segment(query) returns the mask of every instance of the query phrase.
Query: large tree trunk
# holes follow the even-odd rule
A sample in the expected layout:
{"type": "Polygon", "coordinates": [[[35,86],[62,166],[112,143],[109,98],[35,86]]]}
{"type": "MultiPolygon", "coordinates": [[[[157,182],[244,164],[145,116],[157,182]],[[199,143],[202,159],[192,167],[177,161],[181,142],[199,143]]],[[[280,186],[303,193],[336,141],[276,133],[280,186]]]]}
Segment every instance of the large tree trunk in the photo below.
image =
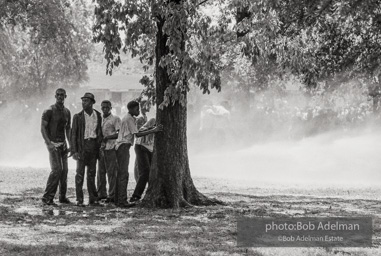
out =
{"type": "Polygon", "coordinates": [[[157,100],[156,104],[157,108],[156,123],[164,125],[164,131],[156,134],[153,159],[153,165],[151,170],[148,189],[145,197],[143,201],[143,205],[151,207],[174,208],[184,207],[192,205],[207,205],[219,203],[218,200],[208,198],[199,192],[194,185],[190,173],[188,157],[186,130],[187,112],[186,105],[181,105],[178,101],[173,105],[171,104],[163,109],[157,107],[164,101],[164,91],[171,82],[166,69],[159,66],[160,58],[168,53],[168,48],[166,44],[168,37],[162,31],[164,20],[157,21],[158,30],[156,38],[156,90],[157,100]]]}

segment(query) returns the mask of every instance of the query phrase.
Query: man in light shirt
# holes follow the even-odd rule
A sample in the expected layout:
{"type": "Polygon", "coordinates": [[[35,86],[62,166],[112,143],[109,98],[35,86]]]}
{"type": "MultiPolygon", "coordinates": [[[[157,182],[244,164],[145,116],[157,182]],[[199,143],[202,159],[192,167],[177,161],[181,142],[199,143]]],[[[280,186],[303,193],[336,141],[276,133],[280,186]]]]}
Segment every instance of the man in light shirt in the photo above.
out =
{"type": "Polygon", "coordinates": [[[105,100],[101,103],[101,107],[103,114],[102,123],[102,127],[103,141],[101,147],[98,171],[97,178],[97,192],[100,199],[106,199],[106,202],[109,203],[115,202],[115,198],[116,178],[118,166],[117,162],[115,146],[121,124],[121,120],[118,116],[114,116],[111,112],[112,106],[111,101],[105,100]],[[106,188],[106,173],[109,186],[108,195],[106,188]]]}
{"type": "MultiPolygon", "coordinates": [[[[146,100],[142,100],[141,102],[140,100],[140,114],[137,118],[136,116],[136,125],[138,130],[148,121],[147,117],[146,112],[150,111],[149,110],[146,105],[147,101],[146,100]]],[[[134,172],[134,177],[137,184],[139,178],[140,172],[139,173],[137,158],[135,161],[134,172]]],[[[137,141],[139,141],[140,137],[137,141]]]]}
{"type": "Polygon", "coordinates": [[[90,93],[86,93],[82,98],[81,97],[83,110],[79,113],[75,114],[73,118],[73,123],[71,137],[71,142],[73,159],[77,161],[77,164],[75,180],[77,204],[79,206],[83,206],[84,197],[83,192],[83,187],[85,168],[87,165],[87,187],[89,195],[89,206],[95,206],[99,205],[95,183],[96,169],[96,164],[102,139],[102,131],[101,127],[102,119],[100,112],[93,109],[93,105],[95,102],[94,95],[90,93]]]}
{"type": "Polygon", "coordinates": [[[140,112],[139,109],[139,103],[135,101],[132,101],[127,104],[128,113],[123,117],[121,126],[116,143],[117,157],[119,168],[118,167],[117,181],[116,198],[115,205],[122,207],[129,207],[133,205],[127,202],[127,187],[129,175],[128,170],[129,161],[130,155],[129,151],[130,147],[134,144],[134,136],[139,137],[162,131],[163,129],[162,125],[159,125],[153,129],[147,131],[139,132],[136,126],[135,119],[134,117],[138,116],[140,112]]]}
{"type": "MultiPolygon", "coordinates": [[[[154,140],[154,133],[149,135],[143,136],[137,139],[135,144],[136,162],[138,163],[139,177],[137,182],[136,187],[130,200],[130,202],[134,202],[140,200],[143,193],[148,182],[151,168],[153,152],[154,140]]],[[[142,126],[138,131],[147,131],[155,128],[156,122],[155,118],[152,118],[142,126]]]]}

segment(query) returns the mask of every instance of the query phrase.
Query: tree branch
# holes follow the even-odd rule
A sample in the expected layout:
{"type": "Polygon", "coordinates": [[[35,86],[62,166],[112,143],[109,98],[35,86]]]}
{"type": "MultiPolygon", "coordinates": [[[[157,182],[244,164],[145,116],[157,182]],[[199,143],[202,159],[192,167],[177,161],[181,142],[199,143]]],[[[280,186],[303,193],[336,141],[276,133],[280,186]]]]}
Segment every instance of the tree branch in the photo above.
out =
{"type": "Polygon", "coordinates": [[[198,3],[197,7],[209,1],[210,0],[203,0],[205,1],[200,1],[202,2],[198,3]]]}

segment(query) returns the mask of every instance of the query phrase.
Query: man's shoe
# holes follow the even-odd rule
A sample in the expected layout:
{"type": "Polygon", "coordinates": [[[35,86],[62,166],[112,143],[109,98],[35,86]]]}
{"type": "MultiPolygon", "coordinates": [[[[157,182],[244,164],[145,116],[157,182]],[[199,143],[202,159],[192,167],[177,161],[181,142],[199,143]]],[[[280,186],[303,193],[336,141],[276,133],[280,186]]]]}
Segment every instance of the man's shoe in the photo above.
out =
{"type": "Polygon", "coordinates": [[[140,200],[140,198],[136,196],[132,196],[130,199],[130,203],[136,202],[140,200]]]}
{"type": "Polygon", "coordinates": [[[53,206],[57,206],[56,202],[55,204],[53,200],[54,199],[49,200],[45,198],[42,198],[42,202],[44,205],[53,206]]]}
{"type": "Polygon", "coordinates": [[[64,199],[60,199],[59,202],[65,204],[69,204],[72,202],[67,198],[62,198],[64,199]]]}
{"type": "Polygon", "coordinates": [[[116,206],[118,207],[123,208],[128,208],[132,207],[136,205],[135,203],[131,203],[126,202],[122,203],[120,203],[116,206]]]}
{"type": "Polygon", "coordinates": [[[101,204],[97,201],[93,201],[95,202],[89,202],[89,206],[101,206],[101,204]]]}
{"type": "Polygon", "coordinates": [[[105,201],[105,203],[113,203],[116,201],[112,198],[107,198],[105,201]]]}
{"type": "Polygon", "coordinates": [[[76,206],[80,207],[84,207],[86,206],[82,203],[84,202],[78,202],[77,201],[76,206]]]}

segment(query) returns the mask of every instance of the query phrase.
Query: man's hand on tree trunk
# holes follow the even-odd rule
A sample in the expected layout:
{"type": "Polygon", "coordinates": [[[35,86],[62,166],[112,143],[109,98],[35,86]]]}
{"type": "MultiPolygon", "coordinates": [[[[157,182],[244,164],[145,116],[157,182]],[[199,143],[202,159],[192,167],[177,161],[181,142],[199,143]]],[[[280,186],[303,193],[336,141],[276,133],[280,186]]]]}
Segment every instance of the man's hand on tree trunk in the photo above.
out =
{"type": "Polygon", "coordinates": [[[155,132],[159,132],[163,131],[163,126],[164,125],[161,124],[157,125],[154,129],[155,132]]]}

